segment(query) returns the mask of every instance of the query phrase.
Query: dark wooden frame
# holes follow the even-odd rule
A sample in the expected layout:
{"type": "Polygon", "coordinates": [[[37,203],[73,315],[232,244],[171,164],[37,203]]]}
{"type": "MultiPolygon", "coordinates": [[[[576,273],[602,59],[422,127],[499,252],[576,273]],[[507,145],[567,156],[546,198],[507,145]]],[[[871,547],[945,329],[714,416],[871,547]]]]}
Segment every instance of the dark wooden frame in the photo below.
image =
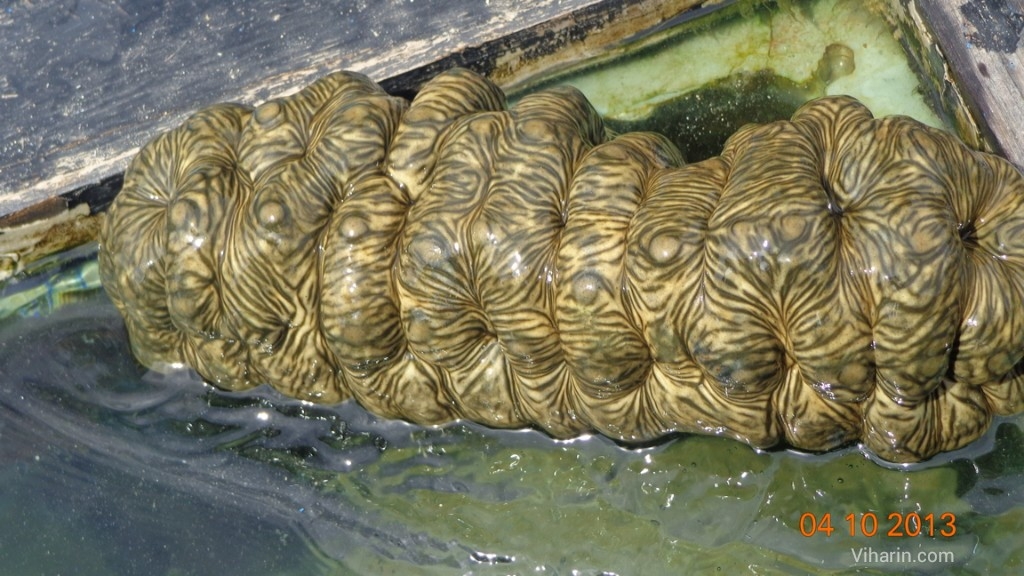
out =
{"type": "MultiPolygon", "coordinates": [[[[694,15],[733,3],[728,0],[500,0],[334,1],[322,0],[215,2],[207,0],[92,2],[43,1],[16,5],[0,14],[0,119],[0,266],[0,280],[29,260],[90,239],[96,233],[96,218],[120,187],[120,175],[133,153],[151,136],[174,125],[200,106],[226,100],[254,103],[294,91],[332,69],[363,71],[393,92],[410,93],[427,77],[454,64],[484,72],[504,86],[515,86],[525,78],[608,49],[672,19],[694,15]]],[[[974,146],[997,152],[1024,166],[1024,62],[1019,38],[1024,27],[1024,0],[887,0],[887,14],[925,78],[957,121],[959,134],[974,146]]]]}

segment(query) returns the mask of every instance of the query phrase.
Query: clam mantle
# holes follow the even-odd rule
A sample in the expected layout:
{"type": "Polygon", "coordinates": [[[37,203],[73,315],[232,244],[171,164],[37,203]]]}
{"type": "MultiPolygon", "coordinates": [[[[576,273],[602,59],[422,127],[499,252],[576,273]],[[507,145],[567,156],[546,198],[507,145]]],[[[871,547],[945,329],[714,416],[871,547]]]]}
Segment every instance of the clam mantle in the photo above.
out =
{"type": "Polygon", "coordinates": [[[105,287],[125,318],[135,355],[146,365],[187,363],[216,386],[238,390],[266,382],[288,395],[328,403],[353,397],[372,412],[431,425],[462,417],[495,427],[535,426],[558,438],[596,431],[626,442],[644,442],[675,432],[721,433],[762,448],[782,443],[817,452],[858,441],[888,461],[914,461],[963,446],[984,433],[994,415],[1020,412],[1024,388],[1024,179],[1006,160],[968,148],[948,134],[904,117],[875,118],[853,98],[829,97],[806,103],[789,121],[745,127],[730,138],[720,156],[689,165],[666,139],[654,133],[611,134],[581,93],[567,87],[535,93],[507,109],[503,93],[487,80],[458,68],[435,77],[411,102],[389,95],[362,75],[337,72],[294,95],[251,108],[230,104],[212,106],[146,145],[133,161],[101,233],[100,267],[105,287]]]}

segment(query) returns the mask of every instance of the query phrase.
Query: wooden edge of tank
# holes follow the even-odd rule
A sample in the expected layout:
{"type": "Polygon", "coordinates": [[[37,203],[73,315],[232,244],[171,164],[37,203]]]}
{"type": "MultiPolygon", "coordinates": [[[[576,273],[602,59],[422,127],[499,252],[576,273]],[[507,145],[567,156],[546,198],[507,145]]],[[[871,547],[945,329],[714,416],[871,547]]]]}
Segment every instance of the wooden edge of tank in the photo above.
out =
{"type": "MultiPolygon", "coordinates": [[[[478,16],[485,20],[480,28],[451,30],[439,34],[434,26],[422,25],[424,32],[397,44],[369,43],[353,46],[330,45],[311,52],[296,52],[279,71],[246,79],[238,89],[210,100],[255,103],[294,92],[329,70],[347,69],[365,73],[393,93],[412,95],[422,82],[444,69],[460,65],[487,75],[504,87],[558,66],[563,61],[584,59],[694,9],[733,2],[692,0],[537,0],[527,5],[516,0],[492,0],[478,16]]],[[[98,229],[95,215],[103,211],[120,189],[123,170],[140,145],[152,136],[181,122],[195,107],[179,106],[176,100],[154,95],[152,103],[143,99],[141,106],[159,107],[160,103],[175,109],[153,110],[148,116],[154,119],[92,134],[84,140],[42,152],[53,157],[54,173],[5,182],[4,160],[0,158],[0,282],[21,270],[30,262],[89,240],[87,231],[98,229]]],[[[454,22],[474,18],[469,4],[444,2],[454,22]]],[[[413,12],[403,16],[389,16],[393,20],[425,18],[444,21],[444,15],[413,12]]],[[[61,125],[16,127],[16,132],[63,129],[61,125]]],[[[304,31],[293,27],[286,32],[297,36],[304,31]]],[[[89,117],[75,119],[78,124],[89,124],[89,117]]],[[[5,73],[0,63],[0,80],[10,75],[5,73]]],[[[188,72],[194,77],[203,75],[201,70],[188,72]]],[[[184,50],[203,50],[185,45],[184,50]]],[[[168,71],[168,83],[175,84],[168,71]]]]}
{"type": "Polygon", "coordinates": [[[958,0],[939,2],[928,0],[890,0],[888,13],[912,62],[917,66],[922,78],[953,123],[961,138],[976,148],[994,152],[1008,159],[1020,168],[1024,166],[1024,51],[1020,38],[1024,29],[1024,1],[958,0]]]}
{"type": "MultiPolygon", "coordinates": [[[[302,54],[301,65],[247,81],[245,87],[225,99],[252,103],[295,91],[327,70],[345,68],[363,72],[378,80],[391,92],[411,94],[424,80],[451,66],[464,66],[488,75],[504,87],[520,86],[531,77],[610,49],[688,11],[712,10],[732,2],[720,0],[544,0],[530,6],[535,18],[523,26],[508,23],[514,12],[489,16],[496,24],[470,31],[459,41],[418,38],[378,51],[368,45],[339,58],[336,45],[314,54],[302,54]]],[[[1020,111],[1024,96],[1024,67],[1019,38],[1024,9],[1020,0],[1000,4],[984,0],[954,0],[948,3],[925,0],[887,0],[886,13],[903,45],[963,139],[975,147],[994,151],[1024,167],[1024,125],[1020,111]]],[[[96,227],[96,214],[102,212],[120,189],[121,173],[141,141],[180,122],[189,110],[152,113],[157,120],[128,127],[128,134],[104,134],[56,151],[57,164],[70,167],[36,181],[15,183],[12,190],[0,185],[0,282],[32,261],[89,240],[96,227]]]]}

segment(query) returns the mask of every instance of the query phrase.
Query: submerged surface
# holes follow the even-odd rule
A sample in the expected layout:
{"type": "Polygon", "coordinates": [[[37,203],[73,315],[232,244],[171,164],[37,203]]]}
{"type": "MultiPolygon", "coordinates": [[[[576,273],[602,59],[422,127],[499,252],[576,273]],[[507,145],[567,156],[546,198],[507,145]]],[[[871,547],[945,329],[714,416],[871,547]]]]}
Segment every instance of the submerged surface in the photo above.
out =
{"type": "Polygon", "coordinates": [[[806,100],[827,95],[851,95],[866,105],[877,117],[906,114],[927,125],[949,129],[953,124],[932,108],[900,45],[880,13],[880,4],[858,0],[790,0],[776,3],[739,2],[709,19],[676,25],[647,40],[645,47],[628,46],[621,51],[577,64],[539,85],[568,84],[580,88],[615,130],[655,130],[669,136],[690,162],[718,154],[726,137],[746,123],[787,119],[806,100]],[[830,59],[829,48],[842,47],[830,59]]]}
{"type": "MultiPolygon", "coordinates": [[[[0,564],[14,573],[301,574],[473,573],[618,574],[744,573],[1010,573],[1024,564],[1024,488],[1023,417],[998,421],[984,439],[964,450],[915,467],[882,467],[854,448],[818,457],[788,452],[759,453],[729,439],[687,436],[650,448],[627,449],[597,437],[558,443],[535,431],[496,431],[469,425],[423,428],[378,419],[353,404],[323,407],[288,399],[263,388],[243,395],[213,390],[185,371],[166,376],[145,371],[131,356],[120,318],[92,279],[93,255],[88,252],[5,287],[0,299],[0,495],[0,564]],[[914,513],[931,520],[917,537],[888,535],[894,513],[903,519],[914,513]],[[861,520],[870,512],[879,519],[875,536],[862,535],[861,520]],[[851,536],[847,514],[854,514],[855,535],[851,536]],[[830,515],[832,535],[826,535],[825,514],[830,515]]],[[[916,521],[898,529],[917,532],[916,521]]]]}

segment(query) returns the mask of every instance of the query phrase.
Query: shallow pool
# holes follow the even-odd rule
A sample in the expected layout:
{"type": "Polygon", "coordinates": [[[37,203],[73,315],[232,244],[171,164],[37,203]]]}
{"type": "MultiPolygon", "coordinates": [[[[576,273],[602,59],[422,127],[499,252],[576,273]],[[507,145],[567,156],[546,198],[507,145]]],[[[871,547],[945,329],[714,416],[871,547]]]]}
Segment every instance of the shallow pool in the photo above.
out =
{"type": "Polygon", "coordinates": [[[825,455],[757,451],[725,438],[684,436],[654,447],[626,449],[598,436],[560,443],[534,431],[495,431],[464,423],[428,429],[376,418],[351,403],[329,407],[306,404],[262,388],[245,394],[216,391],[187,372],[166,376],[148,372],[132,359],[119,315],[96,284],[94,251],[87,247],[48,263],[39,273],[20,276],[0,291],[0,483],[0,565],[10,574],[642,574],[1016,573],[1024,563],[1024,416],[998,421],[984,439],[959,452],[913,467],[883,467],[855,448],[825,455]]]}

